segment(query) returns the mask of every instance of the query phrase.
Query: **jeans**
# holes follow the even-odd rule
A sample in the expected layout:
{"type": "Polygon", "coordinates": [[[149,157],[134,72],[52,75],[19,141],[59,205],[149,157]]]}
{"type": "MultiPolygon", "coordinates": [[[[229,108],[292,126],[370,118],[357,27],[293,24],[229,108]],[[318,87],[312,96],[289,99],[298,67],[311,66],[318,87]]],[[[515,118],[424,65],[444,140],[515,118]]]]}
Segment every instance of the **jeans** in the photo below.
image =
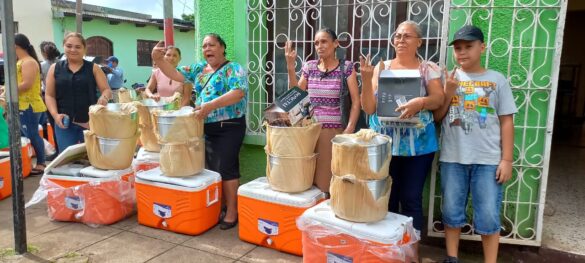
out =
{"type": "Polygon", "coordinates": [[[424,223],[422,201],[422,194],[426,178],[430,171],[435,153],[431,153],[417,156],[393,156],[390,165],[390,174],[392,178],[392,182],[389,206],[389,212],[398,213],[413,218],[413,224],[416,230],[421,231],[423,227],[424,223]]]}
{"type": "Polygon", "coordinates": [[[32,106],[27,109],[28,110],[20,111],[19,114],[21,125],[21,130],[22,134],[29,138],[36,154],[37,164],[45,165],[45,154],[44,141],[39,134],[38,130],[39,120],[43,112],[34,113],[32,109],[32,106]]]}
{"type": "Polygon", "coordinates": [[[498,165],[487,165],[473,164],[467,165],[455,163],[440,162],[441,176],[441,186],[443,194],[443,202],[442,207],[443,219],[443,223],[452,228],[459,228],[466,224],[466,210],[469,193],[471,192],[473,212],[473,225],[476,233],[483,235],[488,235],[499,233],[500,229],[500,210],[502,199],[502,185],[497,182],[495,177],[498,165]]]}
{"type": "Polygon", "coordinates": [[[83,131],[86,129],[73,123],[71,123],[67,129],[63,129],[56,125],[55,125],[54,129],[58,147],[58,152],[61,153],[69,146],[84,142],[84,138],[83,131]]]}

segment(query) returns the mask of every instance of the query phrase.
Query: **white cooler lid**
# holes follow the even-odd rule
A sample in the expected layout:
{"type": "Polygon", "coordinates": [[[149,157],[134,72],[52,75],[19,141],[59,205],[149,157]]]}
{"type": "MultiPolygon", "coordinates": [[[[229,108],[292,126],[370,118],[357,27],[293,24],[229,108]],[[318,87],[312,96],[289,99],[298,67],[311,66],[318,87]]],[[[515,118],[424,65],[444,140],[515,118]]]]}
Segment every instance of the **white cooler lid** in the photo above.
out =
{"type": "Polygon", "coordinates": [[[137,172],[136,177],[142,181],[139,182],[148,183],[148,182],[155,183],[160,183],[165,184],[165,187],[174,189],[185,190],[177,187],[189,188],[190,191],[198,191],[202,190],[206,188],[210,185],[221,181],[221,177],[219,173],[205,169],[200,173],[196,175],[185,177],[170,177],[163,175],[163,174],[159,167],[146,171],[137,172]]]}
{"type": "Polygon", "coordinates": [[[300,193],[286,193],[272,190],[266,178],[267,177],[260,177],[239,187],[238,191],[238,195],[261,200],[272,203],[275,203],[289,206],[306,208],[314,206],[320,200],[324,198],[323,193],[313,185],[310,189],[300,193]]]}
{"type": "Polygon", "coordinates": [[[116,177],[126,175],[132,173],[133,171],[131,167],[128,168],[123,170],[105,170],[93,167],[94,166],[89,166],[84,168],[79,171],[81,175],[82,176],[86,177],[103,178],[116,177]]]}
{"type": "Polygon", "coordinates": [[[322,224],[336,229],[352,236],[363,239],[389,245],[395,244],[402,240],[405,232],[407,223],[412,222],[412,218],[397,214],[388,212],[385,218],[381,221],[370,223],[357,223],[344,220],[336,217],[330,205],[330,201],[328,200],[308,209],[302,214],[301,218],[316,221],[322,224]]]}
{"type": "Polygon", "coordinates": [[[104,182],[112,179],[105,178],[87,177],[74,176],[64,175],[47,174],[43,176],[47,178],[48,179],[55,179],[64,181],[83,182],[89,183],[92,182],[104,182]]]}
{"type": "Polygon", "coordinates": [[[73,176],[80,176],[81,174],[81,170],[82,170],[87,167],[82,164],[73,163],[69,163],[50,169],[50,173],[54,175],[73,176]]]}
{"type": "Polygon", "coordinates": [[[158,152],[154,152],[146,151],[142,146],[138,151],[135,159],[139,161],[154,161],[159,162],[160,158],[160,153],[158,152]]]}

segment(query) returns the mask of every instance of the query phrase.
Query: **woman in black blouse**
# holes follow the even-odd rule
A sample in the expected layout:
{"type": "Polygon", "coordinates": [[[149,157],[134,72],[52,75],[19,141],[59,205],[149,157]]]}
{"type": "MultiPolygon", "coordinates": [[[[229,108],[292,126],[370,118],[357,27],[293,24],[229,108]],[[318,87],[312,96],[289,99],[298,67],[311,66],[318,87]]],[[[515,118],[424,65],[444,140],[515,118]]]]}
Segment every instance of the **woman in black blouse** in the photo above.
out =
{"type": "Polygon", "coordinates": [[[80,33],[70,33],[64,37],[63,45],[64,51],[67,58],[52,65],[51,66],[47,75],[46,82],[45,101],[49,112],[55,120],[55,132],[59,152],[61,152],[69,146],[85,141],[84,140],[82,131],[89,128],[89,106],[97,103],[106,105],[112,96],[106,77],[101,69],[95,64],[83,59],[86,51],[86,42],[80,33]],[[97,95],[98,90],[101,95],[98,99],[97,95]],[[64,126],[64,118],[69,120],[65,120],[64,126]]]}

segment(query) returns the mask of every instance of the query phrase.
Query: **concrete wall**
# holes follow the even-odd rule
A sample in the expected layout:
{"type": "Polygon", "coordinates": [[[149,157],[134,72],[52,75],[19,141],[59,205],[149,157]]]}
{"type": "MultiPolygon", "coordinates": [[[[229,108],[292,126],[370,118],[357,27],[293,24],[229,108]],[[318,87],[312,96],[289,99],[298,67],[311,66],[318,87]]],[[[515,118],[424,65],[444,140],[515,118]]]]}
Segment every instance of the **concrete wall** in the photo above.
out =
{"type": "MultiPolygon", "coordinates": [[[[18,22],[18,33],[23,33],[28,37],[36,51],[38,56],[42,60],[40,53],[39,46],[42,41],[53,41],[53,29],[51,25],[52,16],[51,3],[49,0],[18,0],[13,2],[13,13],[15,21],[18,22]]],[[[0,42],[0,51],[4,50],[0,42]]]]}
{"type": "MultiPolygon", "coordinates": [[[[109,39],[113,44],[113,54],[118,57],[120,62],[119,66],[125,71],[124,75],[127,80],[126,86],[129,86],[136,82],[146,84],[146,80],[150,76],[151,70],[151,66],[137,66],[137,40],[163,40],[163,31],[156,26],[148,25],[144,27],[136,27],[134,23],[122,22],[117,25],[111,25],[106,19],[96,19],[83,22],[83,34],[85,38],[96,36],[100,36],[109,39]]],[[[194,31],[184,32],[180,32],[176,29],[174,38],[176,46],[180,48],[182,52],[182,59],[179,65],[190,64],[196,61],[195,56],[195,50],[194,31]]],[[[62,50],[62,43],[64,35],[76,29],[74,17],[65,17],[53,19],[54,39],[60,49],[62,50]]]]}

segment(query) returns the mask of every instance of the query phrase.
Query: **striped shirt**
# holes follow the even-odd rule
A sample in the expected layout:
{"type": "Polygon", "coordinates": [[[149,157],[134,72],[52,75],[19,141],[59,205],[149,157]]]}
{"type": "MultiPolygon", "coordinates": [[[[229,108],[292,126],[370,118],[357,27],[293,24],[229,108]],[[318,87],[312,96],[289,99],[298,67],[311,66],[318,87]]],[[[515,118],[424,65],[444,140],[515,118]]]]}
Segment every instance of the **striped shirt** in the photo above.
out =
{"type": "MultiPolygon", "coordinates": [[[[339,66],[330,72],[323,72],[318,69],[318,60],[312,60],[305,63],[302,68],[301,71],[302,76],[307,80],[307,89],[310,98],[311,104],[315,105],[314,110],[314,115],[318,122],[322,123],[323,128],[343,128],[341,121],[340,101],[341,73],[339,66]]],[[[346,78],[350,76],[353,70],[354,64],[350,61],[345,61],[344,70],[343,74],[346,78]]]]}

